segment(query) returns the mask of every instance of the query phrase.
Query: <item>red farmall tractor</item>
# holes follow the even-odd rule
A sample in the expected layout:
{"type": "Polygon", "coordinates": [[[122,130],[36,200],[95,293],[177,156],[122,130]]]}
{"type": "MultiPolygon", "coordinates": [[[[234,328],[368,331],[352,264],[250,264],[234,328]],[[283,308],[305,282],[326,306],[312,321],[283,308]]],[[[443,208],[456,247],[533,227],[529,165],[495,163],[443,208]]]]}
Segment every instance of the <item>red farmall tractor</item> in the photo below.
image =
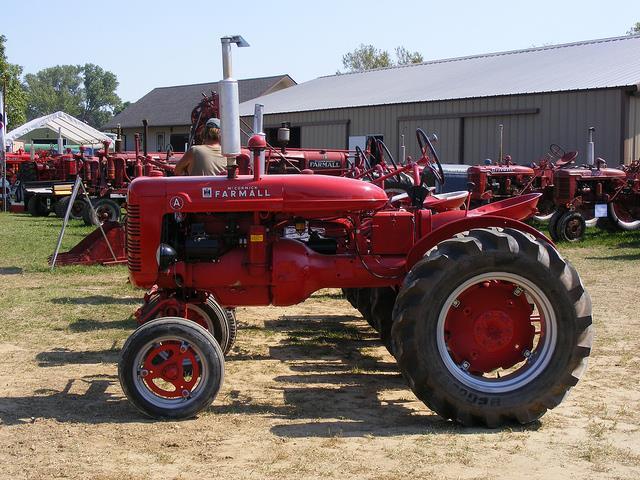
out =
{"type": "MultiPolygon", "coordinates": [[[[594,144],[593,140],[594,128],[590,128],[586,164],[579,166],[573,164],[577,155],[566,155],[563,162],[557,162],[553,175],[553,199],[555,206],[555,211],[549,222],[549,232],[553,240],[576,241],[583,237],[587,226],[595,225],[599,218],[616,218],[616,211],[623,215],[624,219],[621,224],[631,221],[629,215],[633,214],[633,173],[629,173],[630,182],[626,172],[619,169],[607,168],[606,162],[601,158],[594,158],[594,144]],[[610,205],[615,201],[616,205],[610,205]]],[[[619,224],[618,221],[614,220],[614,224],[619,224]]]]}
{"type": "Polygon", "coordinates": [[[467,172],[469,182],[473,184],[471,188],[471,197],[472,205],[479,205],[534,192],[542,194],[537,206],[538,212],[533,218],[539,221],[549,221],[556,208],[553,198],[553,191],[554,171],[558,168],[574,161],[578,154],[577,152],[566,152],[556,144],[551,144],[548,153],[538,161],[528,166],[517,165],[512,162],[512,158],[508,155],[496,164],[489,163],[470,167],[467,172]]]}
{"type": "Polygon", "coordinates": [[[621,230],[635,230],[640,229],[640,158],[628,165],[624,165],[619,168],[626,173],[625,182],[619,186],[618,190],[612,197],[608,205],[608,219],[615,227],[621,230]]]}
{"type": "MultiPolygon", "coordinates": [[[[421,203],[420,184],[412,192],[411,207],[394,207],[382,187],[355,179],[311,174],[291,175],[262,175],[261,154],[267,146],[260,134],[249,139],[254,174],[237,176],[232,166],[227,177],[140,178],[133,181],[128,191],[127,248],[130,281],[137,287],[151,289],[142,312],[154,310],[165,316],[144,322],[125,342],[118,367],[122,389],[135,407],[150,417],[179,419],[194,416],[213,401],[223,380],[224,352],[229,349],[234,321],[228,309],[238,306],[263,305],[285,306],[300,303],[320,288],[354,288],[369,292],[371,318],[381,331],[390,332],[390,347],[413,393],[437,413],[466,425],[479,424],[494,427],[511,422],[530,423],[558,404],[583,373],[592,342],[591,301],[576,271],[541,233],[517,220],[534,213],[537,193],[484,207],[485,211],[457,210],[434,213],[421,203]]],[[[239,37],[222,38],[225,80],[221,81],[223,152],[230,160],[240,154],[237,95],[230,73],[230,44],[245,42],[239,37]]]]}

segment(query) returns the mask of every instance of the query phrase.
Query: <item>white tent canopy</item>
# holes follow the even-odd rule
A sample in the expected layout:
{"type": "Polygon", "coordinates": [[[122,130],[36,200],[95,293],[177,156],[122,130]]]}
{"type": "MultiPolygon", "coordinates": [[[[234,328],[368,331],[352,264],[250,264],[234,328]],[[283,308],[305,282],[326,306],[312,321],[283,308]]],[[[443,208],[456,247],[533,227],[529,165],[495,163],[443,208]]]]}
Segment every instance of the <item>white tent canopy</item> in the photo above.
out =
{"type": "Polygon", "coordinates": [[[28,122],[21,126],[7,133],[6,138],[7,142],[12,142],[26,135],[30,132],[37,129],[46,128],[51,129],[57,135],[59,131],[63,137],[76,143],[87,145],[99,143],[106,141],[112,141],[109,137],[92,127],[70,115],[60,111],[52,114],[37,118],[28,122]]]}

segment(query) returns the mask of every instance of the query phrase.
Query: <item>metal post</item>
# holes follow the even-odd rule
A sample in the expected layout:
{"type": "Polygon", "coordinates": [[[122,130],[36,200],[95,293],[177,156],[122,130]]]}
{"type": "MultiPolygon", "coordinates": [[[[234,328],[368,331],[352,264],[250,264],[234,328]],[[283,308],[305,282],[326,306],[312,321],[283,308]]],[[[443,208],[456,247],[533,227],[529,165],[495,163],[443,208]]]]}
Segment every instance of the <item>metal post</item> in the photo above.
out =
{"type": "MultiPolygon", "coordinates": [[[[264,122],[263,118],[264,104],[255,104],[254,117],[254,124],[253,129],[254,133],[263,137],[263,138],[267,138],[264,132],[264,122]]],[[[260,169],[259,174],[261,178],[265,172],[265,163],[266,161],[265,150],[260,151],[260,169]]]]}
{"type": "Polygon", "coordinates": [[[1,181],[3,205],[3,211],[6,212],[7,210],[6,173],[6,152],[5,129],[6,112],[4,104],[6,88],[6,79],[3,79],[3,88],[1,93],[0,91],[0,149],[1,147],[0,157],[2,169],[2,176],[1,181]]]}
{"type": "Polygon", "coordinates": [[[591,126],[588,131],[587,155],[587,165],[593,166],[595,162],[595,151],[594,136],[595,128],[591,126]]]}
{"type": "Polygon", "coordinates": [[[406,159],[406,154],[405,135],[401,133],[401,153],[400,164],[405,165],[406,159]]]}
{"type": "Polygon", "coordinates": [[[503,124],[499,124],[499,136],[500,140],[499,151],[499,156],[498,163],[501,164],[503,159],[503,128],[504,128],[503,124]]]}
{"type": "Polygon", "coordinates": [[[58,152],[59,154],[63,154],[63,141],[61,131],[61,127],[59,127],[58,132],[58,152]]]}

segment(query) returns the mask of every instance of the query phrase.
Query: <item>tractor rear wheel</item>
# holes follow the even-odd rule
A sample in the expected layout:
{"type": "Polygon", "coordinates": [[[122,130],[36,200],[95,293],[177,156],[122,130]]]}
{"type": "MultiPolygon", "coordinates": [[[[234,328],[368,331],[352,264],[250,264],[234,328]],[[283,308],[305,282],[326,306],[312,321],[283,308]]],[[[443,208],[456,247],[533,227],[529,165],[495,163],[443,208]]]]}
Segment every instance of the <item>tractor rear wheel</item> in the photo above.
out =
{"type": "Polygon", "coordinates": [[[533,216],[533,219],[539,222],[548,222],[552,217],[556,210],[556,207],[554,203],[551,199],[546,199],[544,198],[537,204],[538,214],[533,216]]]}
{"type": "MultiPolygon", "coordinates": [[[[83,218],[85,208],[87,208],[86,201],[81,199],[77,198],[74,202],[73,206],[70,212],[70,218],[76,220],[82,220],[83,218]]],[[[60,218],[64,218],[67,209],[71,198],[70,196],[66,196],[58,200],[54,205],[54,209],[56,216],[60,218]]]]}
{"type": "Polygon", "coordinates": [[[563,241],[574,242],[582,240],[584,236],[587,227],[586,222],[582,214],[576,211],[566,211],[559,219],[556,226],[556,229],[558,240],[563,241]]]}
{"type": "Polygon", "coordinates": [[[574,268],[562,258],[552,245],[516,230],[476,229],[458,238],[443,241],[412,268],[401,289],[393,312],[392,340],[394,352],[403,375],[418,398],[440,415],[468,426],[483,425],[494,428],[514,422],[526,424],[539,418],[549,409],[558,405],[583,374],[592,343],[591,300],[574,268]]]}
{"type": "Polygon", "coordinates": [[[371,316],[374,327],[378,332],[382,342],[389,352],[393,355],[391,340],[391,332],[393,320],[392,314],[397,295],[396,289],[389,287],[381,287],[371,289],[371,316]]]}
{"type": "Polygon", "coordinates": [[[345,298],[346,298],[353,308],[357,308],[357,304],[356,299],[357,289],[351,288],[344,288],[343,287],[342,292],[345,298]]]}
{"type": "Polygon", "coordinates": [[[631,231],[640,229],[640,208],[628,204],[623,201],[614,201],[608,204],[608,217],[620,230],[631,231]]]}
{"type": "Polygon", "coordinates": [[[30,215],[38,217],[45,216],[49,216],[50,210],[46,202],[46,198],[40,195],[35,194],[30,197],[27,203],[27,210],[30,215]]]}
{"type": "Polygon", "coordinates": [[[92,202],[93,206],[93,211],[88,205],[84,210],[83,215],[83,219],[86,225],[93,225],[97,226],[102,224],[107,221],[114,221],[116,222],[120,220],[121,212],[120,204],[108,198],[101,198],[92,202]]]}
{"type": "Polygon", "coordinates": [[[371,310],[371,288],[360,288],[356,290],[356,307],[368,324],[377,331],[376,326],[372,319],[371,310]]]}
{"type": "Polygon", "coordinates": [[[212,403],[221,387],[224,376],[224,357],[221,349],[214,337],[202,327],[182,318],[166,317],[146,323],[133,332],[123,346],[118,367],[118,375],[123,392],[135,407],[149,417],[160,419],[183,419],[193,417],[212,403]]]}
{"type": "Polygon", "coordinates": [[[557,209],[552,215],[548,223],[548,227],[549,235],[554,242],[558,242],[559,238],[557,229],[559,220],[562,215],[568,210],[562,209],[557,209]]]}

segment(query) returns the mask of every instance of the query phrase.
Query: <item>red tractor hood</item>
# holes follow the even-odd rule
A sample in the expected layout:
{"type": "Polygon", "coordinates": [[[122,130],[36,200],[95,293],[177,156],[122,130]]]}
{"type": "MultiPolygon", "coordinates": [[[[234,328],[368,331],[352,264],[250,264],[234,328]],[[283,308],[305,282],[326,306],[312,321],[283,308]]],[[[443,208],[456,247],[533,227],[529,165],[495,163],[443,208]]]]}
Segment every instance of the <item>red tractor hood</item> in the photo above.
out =
{"type": "Polygon", "coordinates": [[[469,173],[482,173],[489,174],[494,176],[499,175],[534,175],[534,170],[529,167],[518,165],[476,165],[470,167],[468,170],[469,173]]]}
{"type": "Polygon", "coordinates": [[[587,178],[619,178],[624,179],[626,176],[625,172],[621,170],[612,168],[591,169],[582,167],[577,167],[575,168],[561,168],[556,170],[556,174],[560,176],[577,176],[587,178]]]}
{"type": "Polygon", "coordinates": [[[258,180],[246,175],[233,179],[222,176],[198,177],[160,177],[156,178],[142,177],[134,180],[129,187],[129,201],[136,204],[142,197],[153,197],[158,199],[158,208],[170,212],[277,212],[309,216],[332,215],[348,212],[379,210],[389,202],[386,193],[379,187],[359,180],[319,175],[302,175],[266,175],[258,180]]]}

